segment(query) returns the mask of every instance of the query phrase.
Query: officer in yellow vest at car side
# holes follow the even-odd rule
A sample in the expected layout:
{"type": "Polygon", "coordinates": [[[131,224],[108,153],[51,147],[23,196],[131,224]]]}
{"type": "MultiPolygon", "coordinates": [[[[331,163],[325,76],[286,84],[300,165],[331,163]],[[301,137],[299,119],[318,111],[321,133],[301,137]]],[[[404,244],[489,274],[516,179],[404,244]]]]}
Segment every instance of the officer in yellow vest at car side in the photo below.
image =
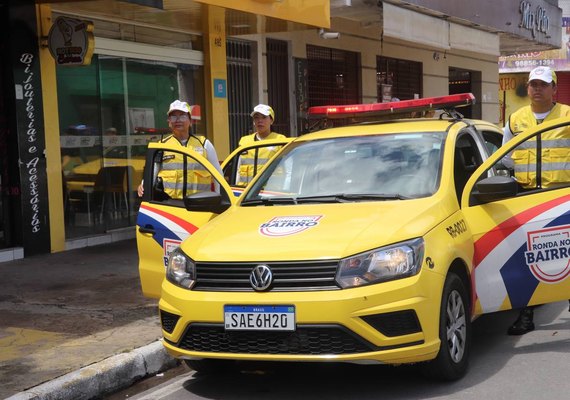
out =
{"type": "MultiPolygon", "coordinates": [[[[213,144],[206,138],[200,135],[195,135],[190,132],[191,118],[191,106],[186,102],[176,100],[170,104],[167,114],[167,121],[172,133],[160,142],[171,143],[190,148],[203,156],[222,173],[219,161],[213,144]]],[[[184,178],[183,174],[184,162],[181,153],[168,152],[164,151],[158,177],[162,179],[164,191],[170,198],[182,199],[184,178]]],[[[186,194],[212,190],[213,179],[209,172],[199,163],[195,162],[187,165],[186,194]]],[[[138,189],[138,195],[142,196],[144,192],[142,182],[138,189]]]]}
{"type": "MultiPolygon", "coordinates": [[[[242,137],[239,142],[239,146],[250,144],[257,141],[272,139],[282,139],[286,136],[271,131],[271,126],[274,122],[275,116],[274,110],[270,106],[263,104],[257,104],[250,115],[253,119],[253,124],[256,131],[253,133],[242,137]]],[[[271,146],[258,149],[253,149],[243,153],[240,157],[238,163],[239,176],[237,184],[240,186],[246,186],[257,173],[277,151],[280,148],[271,146]]]]}
{"type": "MultiPolygon", "coordinates": [[[[554,187],[566,184],[570,181],[570,132],[566,129],[552,129],[541,134],[542,157],[538,160],[537,153],[536,139],[529,140],[526,146],[517,147],[503,162],[507,167],[514,169],[515,178],[523,189],[529,190],[554,187]],[[537,169],[537,163],[540,159],[541,169],[537,169]],[[537,170],[541,172],[537,177],[537,170]]],[[[563,117],[570,116],[570,106],[554,102],[554,97],[557,91],[557,80],[556,73],[549,67],[541,66],[533,69],[529,74],[527,86],[527,91],[530,101],[529,105],[522,107],[511,115],[504,128],[503,145],[515,136],[544,122],[563,117]]],[[[533,307],[526,307],[521,310],[517,319],[508,330],[508,335],[522,335],[535,329],[533,318],[533,307]]]]}
{"type": "MultiPolygon", "coordinates": [[[[534,69],[530,72],[527,87],[527,93],[531,102],[530,105],[522,107],[511,115],[504,129],[503,144],[507,143],[511,138],[546,121],[547,122],[560,117],[570,116],[570,106],[554,102],[554,97],[557,91],[557,78],[555,72],[548,67],[541,66],[534,69]]],[[[555,129],[541,135],[543,149],[548,148],[549,152],[544,152],[541,162],[542,168],[540,187],[547,188],[566,183],[570,180],[570,171],[559,167],[565,164],[560,163],[560,159],[569,157],[570,149],[567,145],[570,134],[566,129],[555,129]]],[[[536,162],[536,146],[517,149],[512,152],[510,160],[505,160],[508,167],[514,168],[516,181],[525,189],[536,189],[538,184],[536,174],[532,167],[536,162]]],[[[529,143],[536,143],[536,139],[529,143]]]]}

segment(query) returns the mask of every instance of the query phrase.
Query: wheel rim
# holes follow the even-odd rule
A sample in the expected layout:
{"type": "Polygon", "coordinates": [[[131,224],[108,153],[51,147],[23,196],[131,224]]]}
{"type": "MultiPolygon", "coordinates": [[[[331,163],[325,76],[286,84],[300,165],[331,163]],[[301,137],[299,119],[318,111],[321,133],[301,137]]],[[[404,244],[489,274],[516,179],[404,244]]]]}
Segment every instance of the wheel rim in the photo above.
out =
{"type": "Polygon", "coordinates": [[[462,360],[465,351],[467,330],[466,321],[465,308],[463,300],[460,294],[455,290],[450,293],[448,298],[446,310],[447,318],[446,328],[448,348],[451,357],[454,362],[458,363],[462,360]]]}

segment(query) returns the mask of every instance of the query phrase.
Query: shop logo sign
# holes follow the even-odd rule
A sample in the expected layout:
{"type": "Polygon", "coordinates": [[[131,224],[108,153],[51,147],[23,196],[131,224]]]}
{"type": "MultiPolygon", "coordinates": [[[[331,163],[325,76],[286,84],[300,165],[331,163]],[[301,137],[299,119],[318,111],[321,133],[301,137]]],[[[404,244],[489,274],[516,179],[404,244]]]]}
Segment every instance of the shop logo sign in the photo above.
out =
{"type": "Polygon", "coordinates": [[[534,39],[536,36],[536,32],[540,32],[546,34],[549,29],[549,17],[548,17],[545,9],[539,5],[534,12],[531,8],[532,6],[530,2],[526,1],[521,1],[519,5],[519,11],[521,15],[521,19],[519,25],[522,28],[530,31],[534,39]]]}
{"type": "Polygon", "coordinates": [[[93,27],[93,23],[89,21],[85,21],[67,17],[60,16],[54,22],[48,34],[48,46],[51,54],[54,58],[57,65],[63,66],[86,65],[90,64],[94,48],[93,27]]]}
{"type": "Polygon", "coordinates": [[[566,225],[557,227],[528,232],[527,237],[527,250],[525,253],[525,260],[527,265],[534,276],[540,281],[546,283],[557,283],[566,279],[570,274],[570,225],[566,225]]]}
{"type": "Polygon", "coordinates": [[[304,231],[317,225],[322,217],[322,215],[316,216],[298,216],[276,217],[267,222],[259,226],[259,231],[262,235],[274,237],[284,236],[296,234],[304,231]]]}

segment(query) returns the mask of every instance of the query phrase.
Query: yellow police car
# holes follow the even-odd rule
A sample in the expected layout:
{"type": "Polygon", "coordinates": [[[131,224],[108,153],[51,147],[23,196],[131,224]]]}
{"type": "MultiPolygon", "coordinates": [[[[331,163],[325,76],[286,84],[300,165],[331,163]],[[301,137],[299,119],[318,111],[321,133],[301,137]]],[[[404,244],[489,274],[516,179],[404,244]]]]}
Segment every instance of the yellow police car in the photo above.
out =
{"type": "Polygon", "coordinates": [[[480,314],[566,299],[570,290],[570,175],[555,185],[542,186],[542,176],[547,173],[542,161],[550,150],[541,140],[542,133],[567,129],[570,119],[555,121],[520,135],[501,148],[501,130],[491,123],[463,118],[454,108],[474,102],[470,94],[389,103],[312,108],[311,114],[331,119],[443,109],[439,119],[410,118],[332,128],[301,136],[280,149],[239,197],[233,196],[231,186],[203,157],[191,151],[151,143],[145,173],[145,196],[139,212],[137,235],[143,291],[149,296],[158,297],[165,349],[198,371],[211,371],[239,360],[376,363],[389,364],[420,363],[426,374],[444,380],[458,379],[466,373],[471,345],[471,321],[480,314]],[[182,200],[162,199],[153,186],[164,150],[181,152],[191,162],[202,163],[217,181],[213,191],[191,194],[182,200]],[[522,189],[513,176],[522,169],[520,162],[510,169],[508,161],[517,149],[534,149],[524,168],[535,177],[536,187],[522,189]],[[165,232],[178,230],[187,232],[187,240],[170,242],[165,232]]]}

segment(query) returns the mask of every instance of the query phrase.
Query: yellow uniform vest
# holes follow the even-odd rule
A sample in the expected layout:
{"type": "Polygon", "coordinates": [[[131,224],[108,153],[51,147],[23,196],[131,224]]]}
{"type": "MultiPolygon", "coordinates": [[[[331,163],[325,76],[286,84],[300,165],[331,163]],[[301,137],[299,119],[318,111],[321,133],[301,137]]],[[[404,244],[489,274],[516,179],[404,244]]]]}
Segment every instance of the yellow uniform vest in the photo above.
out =
{"type": "MultiPolygon", "coordinates": [[[[157,175],[163,179],[164,192],[174,199],[182,199],[184,194],[184,158],[181,153],[164,151],[161,166],[157,175]]],[[[188,158],[186,168],[187,173],[186,180],[186,190],[185,195],[205,191],[211,191],[213,180],[211,174],[200,164],[188,158]]],[[[170,136],[162,140],[163,143],[176,143],[182,147],[190,148],[196,152],[207,158],[206,150],[203,144],[206,139],[202,136],[196,136],[190,135],[185,147],[174,136],[170,136]]]]}
{"type": "MultiPolygon", "coordinates": [[[[546,188],[570,182],[570,130],[565,127],[544,132],[540,137],[540,142],[542,158],[540,165],[541,187],[546,188]]],[[[529,189],[537,188],[537,139],[533,138],[521,144],[513,151],[512,156],[514,163],[515,177],[522,186],[529,189]]],[[[529,105],[518,110],[509,117],[509,125],[511,132],[515,135],[539,125],[529,105]]],[[[570,106],[557,103],[542,122],[570,115],[570,106]]]]}
{"type": "MultiPolygon", "coordinates": [[[[239,172],[238,184],[243,186],[247,185],[257,173],[279,149],[279,146],[268,146],[257,149],[252,149],[241,154],[239,161],[239,172]]],[[[242,137],[239,142],[239,146],[251,144],[259,140],[256,133],[255,133],[242,137]]],[[[283,134],[272,132],[262,140],[277,139],[282,139],[286,138],[283,134]]]]}

